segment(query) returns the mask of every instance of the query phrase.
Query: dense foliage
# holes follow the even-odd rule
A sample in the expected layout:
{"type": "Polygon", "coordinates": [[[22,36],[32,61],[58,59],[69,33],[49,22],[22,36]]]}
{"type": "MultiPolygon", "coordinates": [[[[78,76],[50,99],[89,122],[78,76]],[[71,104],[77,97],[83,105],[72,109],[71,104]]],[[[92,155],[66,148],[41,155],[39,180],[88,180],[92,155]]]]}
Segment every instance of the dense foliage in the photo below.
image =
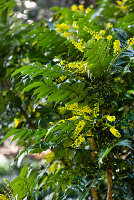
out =
{"type": "Polygon", "coordinates": [[[133,196],[133,178],[134,176],[132,168],[133,164],[132,144],[133,138],[133,118],[134,120],[133,107],[134,83],[133,84],[134,70],[134,40],[133,36],[134,28],[134,10],[133,1],[119,1],[115,4],[110,1],[99,1],[98,9],[89,8],[85,9],[83,5],[73,5],[71,9],[55,7],[56,13],[52,21],[47,20],[43,21],[39,24],[29,25],[20,24],[20,23],[11,12],[13,1],[9,2],[3,0],[1,4],[1,21],[0,25],[1,45],[0,49],[1,75],[0,85],[1,103],[0,108],[1,122],[4,136],[1,143],[7,138],[14,134],[12,141],[17,140],[17,144],[21,146],[21,150],[16,159],[35,153],[40,153],[48,149],[52,150],[45,157],[42,165],[37,171],[33,171],[31,167],[26,165],[22,169],[20,175],[11,182],[11,190],[13,192],[10,196],[6,195],[5,199],[45,199],[46,197],[57,200],[72,199],[105,199],[109,200],[113,199],[132,200],[133,196]]]}

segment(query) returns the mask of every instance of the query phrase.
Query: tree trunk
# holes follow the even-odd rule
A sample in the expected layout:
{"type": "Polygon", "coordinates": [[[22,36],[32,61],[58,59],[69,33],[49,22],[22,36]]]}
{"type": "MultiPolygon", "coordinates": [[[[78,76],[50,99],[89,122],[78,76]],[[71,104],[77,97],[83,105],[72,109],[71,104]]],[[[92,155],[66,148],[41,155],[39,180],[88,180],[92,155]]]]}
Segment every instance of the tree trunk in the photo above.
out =
{"type": "Polygon", "coordinates": [[[107,172],[108,186],[107,195],[107,199],[105,200],[112,200],[112,170],[108,168],[107,167],[107,172]]]}
{"type": "MultiPolygon", "coordinates": [[[[91,159],[94,160],[96,156],[95,151],[95,142],[93,136],[90,140],[91,150],[91,159]]],[[[91,193],[94,200],[98,200],[98,195],[96,189],[96,188],[94,185],[91,189],[91,193]]]]}

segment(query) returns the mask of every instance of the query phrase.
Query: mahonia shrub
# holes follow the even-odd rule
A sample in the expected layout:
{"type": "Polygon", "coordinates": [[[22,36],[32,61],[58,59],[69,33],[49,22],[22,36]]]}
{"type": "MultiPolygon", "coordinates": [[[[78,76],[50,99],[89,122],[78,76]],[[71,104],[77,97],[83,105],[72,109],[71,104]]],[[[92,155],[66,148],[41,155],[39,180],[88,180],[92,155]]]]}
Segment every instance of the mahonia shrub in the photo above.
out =
{"type": "MultiPolygon", "coordinates": [[[[20,176],[16,178],[11,182],[14,198],[18,199],[45,199],[46,197],[50,199],[105,199],[109,200],[114,199],[132,199],[133,159],[132,148],[133,128],[133,104],[134,86],[133,82],[134,52],[133,24],[134,20],[134,14],[128,3],[124,9],[122,6],[123,18],[118,18],[110,23],[110,19],[102,19],[101,12],[99,16],[98,11],[91,8],[84,9],[83,5],[78,6],[74,5],[70,8],[54,8],[56,12],[53,22],[47,20],[36,26],[27,34],[26,41],[43,54],[31,55],[30,53],[28,64],[25,63],[12,74],[12,78],[19,80],[16,86],[16,90],[23,90],[24,94],[31,95],[32,109],[40,107],[42,105],[53,105],[49,112],[57,112],[59,117],[53,117],[49,122],[49,126],[44,128],[40,122],[45,117],[45,113],[36,113],[38,121],[37,128],[15,128],[10,130],[2,140],[1,143],[10,136],[14,135],[12,141],[16,140],[22,149],[17,158],[21,156],[36,153],[40,153],[50,148],[49,153],[45,156],[45,160],[40,169],[35,172],[27,164],[22,170],[20,176]]],[[[22,119],[19,122],[15,117],[15,127],[22,119]]],[[[118,8],[120,4],[118,0],[118,8]]]]}

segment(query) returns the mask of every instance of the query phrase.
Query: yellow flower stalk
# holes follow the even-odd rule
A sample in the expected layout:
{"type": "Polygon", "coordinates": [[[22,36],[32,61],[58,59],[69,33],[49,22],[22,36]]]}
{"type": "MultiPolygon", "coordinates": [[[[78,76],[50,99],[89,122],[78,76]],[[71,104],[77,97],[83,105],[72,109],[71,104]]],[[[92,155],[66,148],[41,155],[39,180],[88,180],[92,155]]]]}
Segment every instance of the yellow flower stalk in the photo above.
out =
{"type": "Polygon", "coordinates": [[[133,44],[134,46],[134,38],[130,38],[127,42],[127,43],[129,46],[128,47],[128,51],[133,44]]]}
{"type": "Polygon", "coordinates": [[[114,53],[115,53],[119,54],[117,53],[121,50],[120,45],[120,41],[119,40],[115,40],[114,45],[113,43],[114,53]]]}

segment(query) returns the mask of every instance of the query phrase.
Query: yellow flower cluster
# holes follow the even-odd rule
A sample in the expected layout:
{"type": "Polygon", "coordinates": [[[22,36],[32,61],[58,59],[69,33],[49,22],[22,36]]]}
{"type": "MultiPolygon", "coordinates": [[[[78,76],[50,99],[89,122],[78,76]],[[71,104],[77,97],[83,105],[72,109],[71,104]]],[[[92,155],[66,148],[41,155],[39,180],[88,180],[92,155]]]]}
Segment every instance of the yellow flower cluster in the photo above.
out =
{"type": "Polygon", "coordinates": [[[16,129],[19,124],[24,118],[22,115],[21,118],[14,118],[15,126],[16,129]]]}
{"type": "Polygon", "coordinates": [[[105,30],[100,30],[100,32],[95,32],[95,31],[90,29],[86,26],[85,25],[83,29],[88,33],[90,33],[90,35],[91,35],[96,39],[98,40],[102,38],[103,34],[104,36],[106,32],[105,30]]]}
{"type": "Polygon", "coordinates": [[[127,42],[128,46],[129,44],[128,51],[133,44],[134,46],[134,38],[130,38],[127,42]]]}
{"type": "Polygon", "coordinates": [[[52,127],[54,124],[54,122],[49,122],[49,123],[52,127]]]}
{"type": "MultiPolygon", "coordinates": [[[[76,5],[72,5],[71,8],[72,11],[76,11],[81,10],[79,11],[84,11],[84,6],[85,5],[81,4],[77,7],[76,5]]],[[[91,10],[92,9],[88,7],[85,11],[87,15],[91,10]]]]}
{"type": "Polygon", "coordinates": [[[69,39],[69,40],[76,48],[82,52],[83,52],[83,51],[84,43],[83,45],[82,40],[80,40],[77,42],[74,40],[70,38],[69,39]]]}
{"type": "Polygon", "coordinates": [[[6,195],[0,194],[0,200],[6,200],[8,199],[4,196],[6,195]]]}
{"type": "Polygon", "coordinates": [[[62,35],[62,37],[66,38],[69,37],[69,33],[64,31],[62,35]]]}
{"type": "Polygon", "coordinates": [[[126,0],[121,0],[123,1],[116,1],[116,2],[118,5],[119,9],[123,10],[121,11],[126,11],[127,7],[125,5],[126,0]]]}
{"type": "Polygon", "coordinates": [[[114,126],[110,128],[110,132],[116,137],[121,137],[121,135],[117,129],[116,130],[114,126]]]}
{"type": "Polygon", "coordinates": [[[66,104],[64,109],[69,110],[76,110],[74,109],[78,108],[78,103],[74,103],[72,104],[66,105],[68,104],[66,104]]]}
{"type": "Polygon", "coordinates": [[[68,77],[66,76],[61,76],[59,79],[62,81],[63,81],[68,77]]]}
{"type": "Polygon", "coordinates": [[[106,117],[108,121],[112,122],[116,120],[116,117],[114,116],[107,115],[109,116],[106,117]]]}
{"type": "MultiPolygon", "coordinates": [[[[73,34],[71,33],[66,32],[71,28],[66,24],[64,23],[61,24],[55,25],[56,29],[57,27],[57,32],[60,33],[62,33],[62,37],[67,38],[67,40],[69,40],[76,48],[82,52],[83,52],[83,49],[84,45],[82,41],[83,40],[75,41],[73,38],[73,34]]],[[[74,21],[73,24],[74,28],[78,28],[77,23],[76,25],[76,21],[74,21]]]]}
{"type": "Polygon", "coordinates": [[[79,116],[83,116],[84,118],[84,119],[92,121],[90,120],[92,120],[91,117],[92,115],[92,118],[97,117],[99,114],[99,105],[98,103],[94,105],[94,108],[92,109],[87,105],[83,106],[79,106],[78,103],[74,103],[74,104],[65,105],[65,107],[60,109],[61,112],[61,109],[63,113],[63,110],[68,110],[72,111],[75,116],[77,116],[78,119],[79,116]]]}
{"type": "Polygon", "coordinates": [[[68,77],[66,76],[62,76],[55,80],[57,85],[58,82],[59,83],[60,83],[66,79],[68,77]]]}
{"type": "Polygon", "coordinates": [[[81,62],[71,62],[67,65],[66,65],[65,69],[71,72],[72,72],[72,71],[74,68],[75,72],[81,73],[85,73],[87,71],[85,70],[89,68],[89,66],[87,66],[87,63],[83,61],[79,61],[81,62]]]}
{"type": "Polygon", "coordinates": [[[97,104],[94,104],[93,114],[95,118],[96,117],[99,116],[99,103],[95,103],[97,104]]]}
{"type": "Polygon", "coordinates": [[[74,131],[75,135],[73,136],[77,137],[78,135],[83,129],[85,125],[85,122],[82,120],[80,120],[76,127],[75,132],[74,131]]]}
{"type": "Polygon", "coordinates": [[[83,130],[83,129],[85,125],[85,124],[84,120],[80,120],[76,127],[76,128],[74,132],[74,136],[73,134],[74,138],[76,138],[73,144],[72,143],[72,147],[74,147],[80,145],[84,140],[85,142],[85,138],[78,134],[83,130]]]}
{"type": "Polygon", "coordinates": [[[85,141],[85,138],[80,135],[74,142],[72,146],[74,147],[78,146],[83,142],[85,141]]]}
{"type": "Polygon", "coordinates": [[[119,54],[117,53],[121,50],[120,45],[120,41],[119,40],[115,40],[114,45],[113,43],[114,53],[115,53],[119,54]]]}
{"type": "MultiPolygon", "coordinates": [[[[74,116],[72,118],[68,118],[67,121],[71,121],[70,120],[74,121],[80,119],[80,117],[82,117],[86,120],[90,121],[95,120],[93,119],[99,115],[99,105],[98,103],[94,105],[94,107],[92,110],[88,105],[80,106],[79,107],[78,103],[74,103],[72,104],[66,104],[65,107],[61,107],[60,110],[62,112],[66,111],[64,110],[68,110],[72,111],[72,112],[74,116]]],[[[84,120],[80,120],[76,126],[74,133],[73,138],[75,138],[75,140],[73,144],[70,146],[74,147],[79,145],[86,139],[80,135],[80,133],[83,129],[85,126],[86,122],[84,120]]],[[[61,120],[60,122],[64,123],[65,121],[66,120],[61,120]]]]}
{"type": "Polygon", "coordinates": [[[71,8],[72,11],[78,11],[79,8],[80,11],[84,11],[84,5],[80,4],[82,5],[80,5],[77,7],[76,5],[72,5],[71,8]]]}
{"type": "Polygon", "coordinates": [[[65,61],[66,60],[61,60],[60,63],[62,65],[64,65],[65,61]]]}
{"type": "Polygon", "coordinates": [[[67,24],[63,23],[61,24],[55,25],[55,27],[56,27],[58,32],[61,33],[66,30],[69,30],[70,28],[67,24]]]}

